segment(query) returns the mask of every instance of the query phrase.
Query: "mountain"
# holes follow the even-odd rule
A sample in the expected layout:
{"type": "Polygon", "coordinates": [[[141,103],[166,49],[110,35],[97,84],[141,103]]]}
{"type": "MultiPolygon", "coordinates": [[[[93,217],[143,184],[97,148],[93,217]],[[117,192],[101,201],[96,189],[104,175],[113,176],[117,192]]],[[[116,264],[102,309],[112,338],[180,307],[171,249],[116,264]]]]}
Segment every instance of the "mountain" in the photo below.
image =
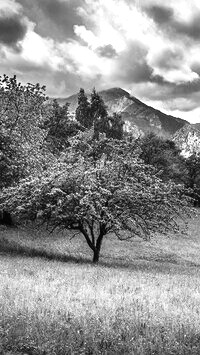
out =
{"type": "Polygon", "coordinates": [[[176,132],[173,138],[175,142],[179,147],[181,149],[182,153],[185,157],[188,157],[194,153],[200,153],[200,123],[196,124],[188,124],[184,125],[181,129],[176,132]]]}
{"type": "MultiPolygon", "coordinates": [[[[143,134],[147,132],[153,132],[161,136],[169,137],[184,126],[188,122],[184,120],[165,114],[158,110],[152,107],[147,105],[133,96],[132,96],[126,91],[120,88],[112,88],[107,90],[101,91],[99,93],[103,99],[107,107],[108,113],[111,114],[114,112],[120,112],[125,122],[125,131],[132,131],[138,134],[143,134]]],[[[65,99],[57,99],[60,104],[64,104],[66,102],[70,103],[69,109],[71,112],[75,112],[78,102],[78,93],[65,99]]]]}

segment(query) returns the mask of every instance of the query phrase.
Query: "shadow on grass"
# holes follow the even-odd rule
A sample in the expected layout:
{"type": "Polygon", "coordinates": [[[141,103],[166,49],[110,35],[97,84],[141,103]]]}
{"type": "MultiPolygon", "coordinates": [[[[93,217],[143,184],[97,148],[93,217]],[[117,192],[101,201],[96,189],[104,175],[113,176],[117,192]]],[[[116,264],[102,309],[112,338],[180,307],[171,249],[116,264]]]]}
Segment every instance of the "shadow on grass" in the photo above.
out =
{"type": "Polygon", "coordinates": [[[24,246],[17,243],[13,241],[12,242],[4,238],[3,237],[0,241],[0,253],[4,253],[15,256],[17,255],[21,255],[26,257],[37,258],[43,258],[48,260],[65,262],[84,263],[90,263],[90,261],[81,257],[76,257],[69,255],[60,254],[52,252],[49,252],[43,249],[39,249],[31,247],[24,246]]]}
{"type": "Polygon", "coordinates": [[[97,266],[96,265],[102,266],[107,268],[122,269],[126,269],[132,271],[152,271],[160,272],[166,274],[171,273],[171,269],[173,266],[173,272],[182,272],[189,267],[200,268],[200,265],[193,262],[180,263],[174,260],[169,260],[167,256],[165,259],[164,255],[161,259],[156,258],[154,259],[142,256],[138,258],[131,260],[126,260],[119,258],[112,257],[107,260],[102,260],[97,264],[92,263],[92,259],[81,257],[82,256],[77,257],[75,256],[62,254],[54,252],[49,252],[43,249],[39,249],[31,247],[24,246],[12,241],[7,240],[8,239],[4,238],[0,239],[0,253],[7,254],[13,256],[21,255],[21,256],[33,258],[42,258],[47,260],[56,261],[67,263],[85,264],[97,266]]]}

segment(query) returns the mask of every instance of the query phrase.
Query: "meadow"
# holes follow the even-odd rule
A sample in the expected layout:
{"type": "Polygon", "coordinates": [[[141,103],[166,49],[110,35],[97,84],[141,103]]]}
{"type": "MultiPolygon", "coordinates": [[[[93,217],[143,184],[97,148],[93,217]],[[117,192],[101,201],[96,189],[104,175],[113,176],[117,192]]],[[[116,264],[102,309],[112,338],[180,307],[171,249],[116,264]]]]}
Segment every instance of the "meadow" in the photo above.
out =
{"type": "Polygon", "coordinates": [[[184,234],[163,236],[157,234],[148,242],[138,239],[122,242],[111,236],[106,237],[103,244],[99,265],[92,265],[90,252],[84,240],[77,236],[72,238],[66,233],[54,233],[50,235],[43,229],[35,229],[31,226],[17,229],[10,229],[0,226],[0,354],[7,355],[28,354],[32,355],[97,354],[171,355],[180,354],[200,354],[200,211],[197,217],[189,220],[188,231],[184,234]]]}

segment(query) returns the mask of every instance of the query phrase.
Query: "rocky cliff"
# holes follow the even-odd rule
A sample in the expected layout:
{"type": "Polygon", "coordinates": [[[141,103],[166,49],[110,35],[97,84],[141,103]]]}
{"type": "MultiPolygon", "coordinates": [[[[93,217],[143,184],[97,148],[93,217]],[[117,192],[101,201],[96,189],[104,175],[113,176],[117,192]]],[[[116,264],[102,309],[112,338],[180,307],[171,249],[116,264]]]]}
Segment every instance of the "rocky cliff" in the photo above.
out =
{"type": "Polygon", "coordinates": [[[176,132],[173,138],[173,139],[179,147],[181,149],[182,153],[185,157],[188,157],[195,153],[200,154],[200,124],[193,124],[195,125],[189,124],[185,124],[180,130],[176,132]]]}

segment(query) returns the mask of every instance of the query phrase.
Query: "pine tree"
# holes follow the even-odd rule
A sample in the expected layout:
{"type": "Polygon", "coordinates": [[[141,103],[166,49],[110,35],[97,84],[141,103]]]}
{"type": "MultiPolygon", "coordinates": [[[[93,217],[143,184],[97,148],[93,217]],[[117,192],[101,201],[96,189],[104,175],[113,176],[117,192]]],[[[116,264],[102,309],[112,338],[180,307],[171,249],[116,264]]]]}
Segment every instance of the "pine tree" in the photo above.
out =
{"type": "Polygon", "coordinates": [[[106,106],[101,96],[96,92],[95,88],[94,88],[91,95],[91,114],[92,120],[94,123],[94,137],[95,139],[99,139],[99,133],[107,133],[109,129],[108,115],[107,111],[106,106]]]}
{"type": "Polygon", "coordinates": [[[76,110],[76,119],[80,124],[86,128],[91,128],[93,121],[92,123],[92,118],[90,112],[90,104],[88,101],[87,97],[83,88],[81,88],[79,92],[78,99],[78,106],[76,110]]]}

